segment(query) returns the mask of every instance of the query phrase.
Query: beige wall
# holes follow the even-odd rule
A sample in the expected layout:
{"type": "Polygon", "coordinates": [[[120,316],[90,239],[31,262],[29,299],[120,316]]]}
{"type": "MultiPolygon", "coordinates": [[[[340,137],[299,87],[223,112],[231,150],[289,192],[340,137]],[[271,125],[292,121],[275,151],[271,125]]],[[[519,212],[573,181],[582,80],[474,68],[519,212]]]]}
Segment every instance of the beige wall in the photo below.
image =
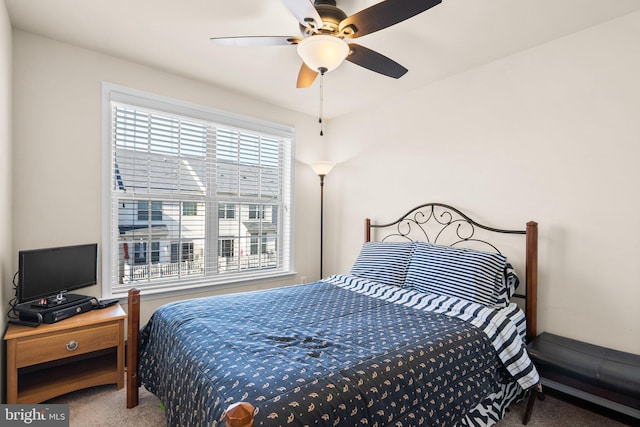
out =
{"type": "Polygon", "coordinates": [[[640,190],[640,48],[640,13],[633,14],[460,74],[369,109],[333,121],[327,133],[331,135],[329,157],[339,163],[327,178],[326,193],[328,246],[337,250],[328,256],[327,273],[347,270],[357,255],[362,234],[362,218],[369,215],[382,222],[394,220],[414,205],[435,200],[464,208],[479,221],[506,227],[523,227],[529,219],[540,223],[540,248],[539,329],[640,354],[640,285],[640,190]]]}
{"type": "MultiPolygon", "coordinates": [[[[394,219],[410,207],[429,200],[459,205],[480,221],[515,229],[531,219],[540,222],[540,270],[539,329],[549,331],[640,354],[640,288],[636,285],[640,272],[639,208],[640,104],[640,53],[634,44],[640,37],[640,13],[636,13],[447,79],[357,113],[328,122],[325,140],[318,138],[315,118],[284,110],[229,91],[19,31],[13,32],[13,192],[13,242],[10,272],[15,270],[18,249],[100,239],[100,82],[110,82],[297,127],[296,224],[296,266],[300,277],[318,278],[318,179],[305,164],[326,157],[340,162],[327,178],[325,189],[325,274],[348,271],[362,243],[362,219],[367,215],[383,222],[394,219]],[[322,151],[328,142],[327,156],[322,151]]],[[[166,300],[145,301],[142,320],[159,304],[166,300]]]]}
{"type": "MultiPolygon", "coordinates": [[[[296,154],[297,163],[295,221],[297,228],[295,266],[299,276],[283,283],[299,283],[303,278],[316,279],[319,273],[317,263],[319,247],[318,226],[319,187],[316,175],[304,164],[321,157],[322,142],[317,132],[317,121],[310,117],[263,103],[239,94],[122,60],[20,31],[13,31],[14,75],[13,81],[14,149],[13,199],[14,209],[13,229],[14,235],[12,270],[17,269],[17,252],[22,249],[101,241],[101,93],[103,81],[236,113],[293,126],[297,129],[296,154]],[[303,230],[315,230],[311,234],[303,230]]],[[[142,316],[144,322],[154,308],[168,300],[143,301],[142,316]]],[[[82,293],[100,296],[100,285],[85,289],[82,293]]],[[[267,287],[284,282],[257,284],[249,288],[267,287]]]]}
{"type": "MultiPolygon", "coordinates": [[[[11,94],[12,44],[11,28],[4,1],[0,2],[0,135],[0,297],[2,312],[0,319],[0,329],[4,335],[7,320],[5,315],[8,302],[12,297],[12,280],[14,267],[12,261],[12,240],[11,224],[12,220],[11,201],[12,188],[11,165],[11,94]]],[[[0,390],[0,401],[5,402],[4,385],[0,390]]],[[[4,366],[4,350],[0,354],[0,368],[4,366]]],[[[4,368],[0,372],[0,384],[4,384],[4,368]]]]}

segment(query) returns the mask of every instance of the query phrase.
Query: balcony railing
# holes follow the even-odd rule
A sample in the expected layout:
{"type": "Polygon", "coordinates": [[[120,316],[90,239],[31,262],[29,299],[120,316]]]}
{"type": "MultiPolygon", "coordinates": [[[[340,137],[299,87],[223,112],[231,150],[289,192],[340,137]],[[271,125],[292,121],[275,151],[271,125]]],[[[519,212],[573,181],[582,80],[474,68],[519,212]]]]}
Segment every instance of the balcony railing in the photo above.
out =
{"type": "Polygon", "coordinates": [[[124,283],[142,280],[146,280],[167,277],[174,277],[204,273],[204,263],[201,261],[184,261],[172,263],[159,263],[140,265],[131,265],[125,264],[122,278],[124,283]]]}
{"type": "MultiPolygon", "coordinates": [[[[200,260],[196,261],[186,261],[170,263],[158,263],[138,265],[123,264],[121,271],[121,279],[120,283],[128,283],[136,281],[175,277],[183,277],[189,275],[204,274],[205,270],[205,263],[200,260]]],[[[245,255],[238,257],[218,257],[218,272],[239,271],[253,269],[271,268],[277,266],[277,255],[272,253],[256,255],[245,255]]]]}
{"type": "Polygon", "coordinates": [[[232,257],[218,257],[218,272],[235,271],[240,271],[244,270],[277,267],[277,256],[273,253],[262,253],[264,254],[246,255],[238,257],[230,256],[232,257]]]}

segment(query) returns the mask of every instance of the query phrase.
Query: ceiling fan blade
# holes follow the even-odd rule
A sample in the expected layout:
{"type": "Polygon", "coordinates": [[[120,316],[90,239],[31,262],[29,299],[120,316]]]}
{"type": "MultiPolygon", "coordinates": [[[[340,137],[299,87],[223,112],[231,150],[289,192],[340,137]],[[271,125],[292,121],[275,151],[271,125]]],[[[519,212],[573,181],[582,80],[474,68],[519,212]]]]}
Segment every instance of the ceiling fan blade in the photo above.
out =
{"type": "Polygon", "coordinates": [[[396,24],[421,13],[441,3],[441,0],[386,0],[371,6],[344,19],[339,25],[339,31],[349,38],[355,38],[372,33],[396,24]]]}
{"type": "Polygon", "coordinates": [[[293,36],[242,36],[240,37],[214,37],[209,39],[215,44],[233,46],[262,46],[285,45],[296,45],[301,41],[301,37],[293,36]]]}
{"type": "Polygon", "coordinates": [[[319,73],[315,71],[310,68],[303,62],[298,75],[297,84],[296,88],[306,88],[312,85],[316,78],[319,73]]]}
{"type": "Polygon", "coordinates": [[[408,70],[401,65],[387,57],[377,52],[360,45],[353,43],[348,44],[352,52],[346,57],[346,60],[375,72],[397,79],[403,76],[408,70]]]}
{"type": "Polygon", "coordinates": [[[311,26],[316,29],[320,29],[322,26],[322,19],[310,0],[282,0],[285,5],[302,25],[307,27],[311,26]]]}

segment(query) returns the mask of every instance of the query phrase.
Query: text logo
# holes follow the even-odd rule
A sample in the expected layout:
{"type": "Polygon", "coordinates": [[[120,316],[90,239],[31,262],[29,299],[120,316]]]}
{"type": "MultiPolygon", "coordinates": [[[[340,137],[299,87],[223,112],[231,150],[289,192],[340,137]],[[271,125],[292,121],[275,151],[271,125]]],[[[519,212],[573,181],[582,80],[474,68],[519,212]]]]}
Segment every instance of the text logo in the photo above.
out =
{"type": "Polygon", "coordinates": [[[69,409],[68,405],[45,405],[47,404],[38,405],[28,404],[24,405],[11,404],[7,405],[0,405],[0,424],[7,427],[14,426],[36,426],[59,427],[69,427],[69,409]]]}

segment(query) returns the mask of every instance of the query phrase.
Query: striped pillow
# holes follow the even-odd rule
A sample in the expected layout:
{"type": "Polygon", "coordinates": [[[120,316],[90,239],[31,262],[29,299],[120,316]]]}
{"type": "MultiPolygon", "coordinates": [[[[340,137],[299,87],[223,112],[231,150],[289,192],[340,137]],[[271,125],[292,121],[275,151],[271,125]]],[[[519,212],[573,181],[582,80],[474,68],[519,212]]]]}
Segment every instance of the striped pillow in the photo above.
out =
{"type": "Polygon", "coordinates": [[[367,242],[362,245],[361,251],[354,264],[350,272],[352,275],[371,280],[381,284],[396,286],[402,286],[405,281],[406,274],[413,251],[414,246],[414,242],[367,242]]]}
{"type": "Polygon", "coordinates": [[[406,277],[406,284],[408,288],[428,293],[455,297],[475,302],[491,307],[495,306],[499,301],[498,297],[504,287],[506,258],[500,254],[417,242],[414,252],[406,277]]]}

